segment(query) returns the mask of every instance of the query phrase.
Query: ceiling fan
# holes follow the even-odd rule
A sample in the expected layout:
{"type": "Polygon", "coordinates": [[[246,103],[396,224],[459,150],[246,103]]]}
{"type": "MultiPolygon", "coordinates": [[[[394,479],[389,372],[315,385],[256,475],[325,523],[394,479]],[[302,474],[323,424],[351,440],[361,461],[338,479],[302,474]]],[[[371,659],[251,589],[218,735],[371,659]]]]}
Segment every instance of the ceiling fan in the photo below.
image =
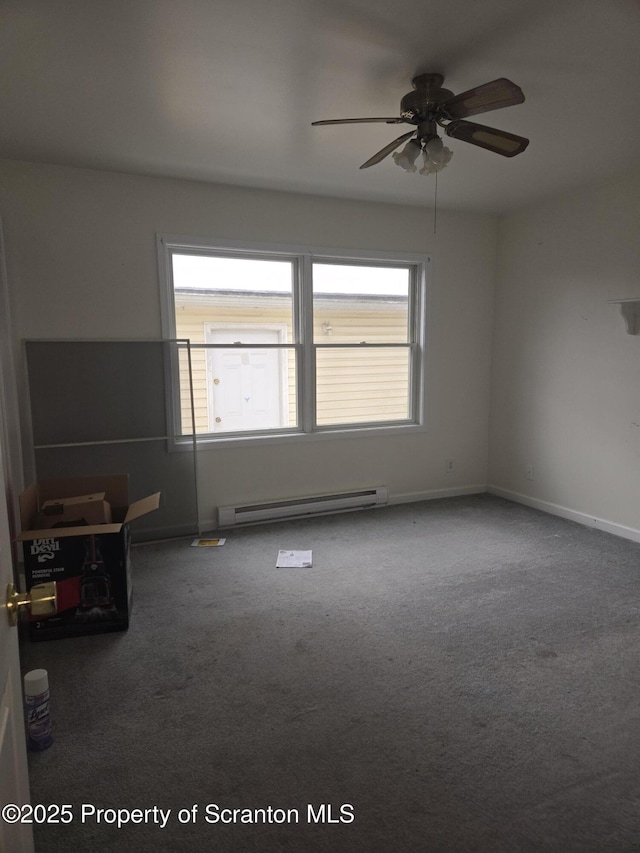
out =
{"type": "Polygon", "coordinates": [[[417,128],[402,135],[387,145],[359,167],[364,169],[379,163],[405,141],[409,140],[402,152],[393,154],[394,161],[406,171],[414,172],[417,168],[415,162],[419,154],[423,155],[424,165],[420,172],[426,175],[440,171],[451,159],[453,152],[443,144],[436,130],[441,126],[447,136],[464,141],[506,157],[513,157],[525,150],[530,140],[511,133],[465,120],[470,116],[522,103],[525,98],[520,88],[504,77],[455,95],[443,86],[444,76],[438,73],[419,74],[412,80],[413,90],[402,98],[399,117],[335,119],[311,122],[313,126],[338,124],[383,122],[390,124],[412,124],[417,128]]]}

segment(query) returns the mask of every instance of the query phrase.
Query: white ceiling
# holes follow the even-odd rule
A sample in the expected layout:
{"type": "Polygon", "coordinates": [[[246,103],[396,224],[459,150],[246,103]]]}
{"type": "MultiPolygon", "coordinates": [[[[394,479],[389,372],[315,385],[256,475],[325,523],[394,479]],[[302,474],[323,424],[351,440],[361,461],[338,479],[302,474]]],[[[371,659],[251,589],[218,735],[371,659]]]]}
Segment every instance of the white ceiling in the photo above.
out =
{"type": "Polygon", "coordinates": [[[362,172],[359,165],[408,127],[382,124],[311,128],[312,120],[364,116],[394,116],[416,73],[437,71],[445,75],[445,86],[457,93],[504,75],[523,88],[526,103],[471,119],[530,138],[529,148],[515,159],[504,158],[457,140],[447,141],[455,156],[438,180],[438,206],[479,211],[506,212],[540,198],[624,172],[635,164],[640,148],[640,2],[633,0],[286,0],[4,0],[0,5],[0,157],[420,205],[432,205],[435,179],[402,172],[390,158],[362,172]]]}

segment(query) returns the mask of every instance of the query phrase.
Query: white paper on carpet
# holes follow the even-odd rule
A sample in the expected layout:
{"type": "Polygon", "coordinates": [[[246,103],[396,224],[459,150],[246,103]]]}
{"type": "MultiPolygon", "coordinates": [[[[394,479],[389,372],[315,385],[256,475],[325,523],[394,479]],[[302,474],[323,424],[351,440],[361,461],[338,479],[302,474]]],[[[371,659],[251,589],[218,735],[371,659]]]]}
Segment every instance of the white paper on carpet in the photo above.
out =
{"type": "Polygon", "coordinates": [[[276,564],[276,568],[287,567],[312,567],[312,551],[310,550],[301,551],[279,550],[276,564]]]}

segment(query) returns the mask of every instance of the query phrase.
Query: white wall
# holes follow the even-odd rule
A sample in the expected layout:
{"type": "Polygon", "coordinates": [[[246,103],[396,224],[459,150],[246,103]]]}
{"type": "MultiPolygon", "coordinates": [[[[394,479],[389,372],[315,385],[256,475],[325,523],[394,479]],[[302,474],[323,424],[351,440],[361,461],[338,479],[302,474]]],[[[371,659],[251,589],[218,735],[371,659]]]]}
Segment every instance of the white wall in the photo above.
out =
{"type": "Polygon", "coordinates": [[[497,222],[491,216],[438,213],[438,234],[434,238],[431,212],[421,208],[366,203],[42,165],[0,161],[0,213],[4,222],[8,274],[16,341],[25,338],[158,338],[161,333],[155,238],[157,232],[264,242],[276,242],[329,247],[432,253],[429,289],[428,392],[429,423],[427,432],[419,435],[336,439],[238,450],[220,449],[201,451],[203,518],[211,518],[216,505],[383,483],[390,488],[392,499],[401,500],[440,490],[484,486],[487,474],[490,367],[497,222]],[[455,459],[455,473],[445,474],[445,458],[455,459]]]}
{"type": "Polygon", "coordinates": [[[508,493],[520,494],[544,507],[556,505],[586,516],[581,520],[600,519],[638,531],[640,525],[640,336],[628,335],[618,308],[606,300],[640,296],[640,171],[618,181],[530,209],[501,222],[499,230],[499,255],[494,336],[489,483],[508,493]],[[534,480],[526,480],[526,465],[534,465],[534,480]]]}

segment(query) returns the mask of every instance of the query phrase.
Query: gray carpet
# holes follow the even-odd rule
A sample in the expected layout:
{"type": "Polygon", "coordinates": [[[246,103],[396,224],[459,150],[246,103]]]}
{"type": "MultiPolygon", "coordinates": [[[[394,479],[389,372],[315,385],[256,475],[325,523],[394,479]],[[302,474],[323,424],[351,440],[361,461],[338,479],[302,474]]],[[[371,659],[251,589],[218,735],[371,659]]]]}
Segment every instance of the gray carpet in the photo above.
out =
{"type": "Polygon", "coordinates": [[[640,851],[640,705],[639,700],[640,546],[491,496],[480,495],[244,529],[230,533],[223,548],[195,549],[185,541],[134,547],[135,601],[131,628],[124,633],[24,645],[22,667],[49,669],[56,741],[49,751],[29,757],[33,802],[74,804],[73,823],[36,828],[37,853],[108,851],[354,851],[505,851],[640,851]],[[115,809],[172,809],[165,827],[150,823],[118,827],[81,816],[80,803],[115,809]],[[313,549],[312,569],[275,569],[278,548],[313,549]],[[211,823],[222,809],[238,809],[235,823],[211,823]]]}

